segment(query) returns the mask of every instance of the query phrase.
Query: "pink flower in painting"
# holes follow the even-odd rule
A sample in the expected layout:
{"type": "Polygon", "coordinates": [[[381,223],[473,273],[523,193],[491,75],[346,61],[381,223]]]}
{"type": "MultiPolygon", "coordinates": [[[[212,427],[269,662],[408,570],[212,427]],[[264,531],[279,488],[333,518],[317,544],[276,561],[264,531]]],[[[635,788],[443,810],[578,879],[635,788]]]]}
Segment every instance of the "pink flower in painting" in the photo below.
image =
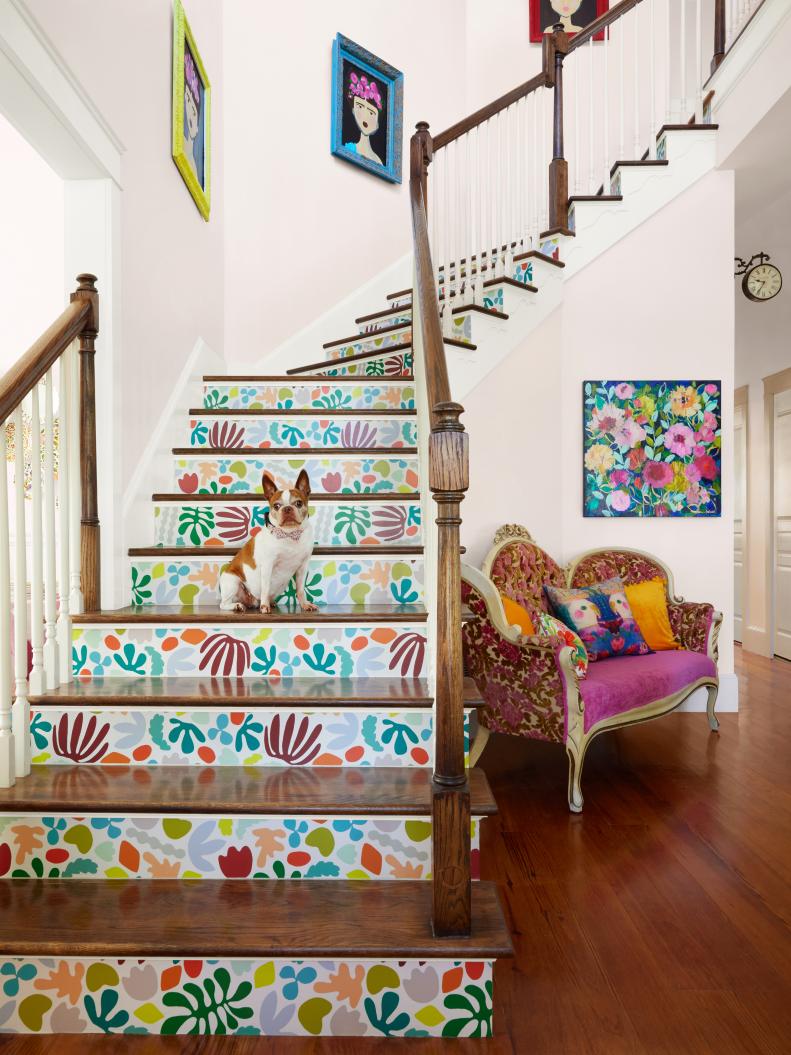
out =
{"type": "Polygon", "coordinates": [[[710,395],[716,394],[717,390],[717,384],[710,383],[705,386],[704,392],[710,395]]]}
{"type": "Polygon", "coordinates": [[[629,482],[629,471],[622,469],[611,471],[610,476],[610,482],[615,486],[626,484],[629,482]]]}
{"type": "Polygon", "coordinates": [[[331,493],[335,493],[340,491],[342,484],[341,474],[337,472],[332,472],[325,475],[321,482],[326,492],[331,493]]]}
{"type": "Polygon", "coordinates": [[[694,464],[699,471],[702,478],[708,480],[715,480],[719,472],[715,459],[709,455],[703,455],[695,458],[694,464]]]}
{"type": "Polygon", "coordinates": [[[686,457],[691,454],[694,444],[695,435],[692,429],[687,425],[678,423],[671,426],[663,437],[663,442],[666,449],[681,457],[686,457]]]}
{"type": "Polygon", "coordinates": [[[693,452],[695,456],[701,456],[705,455],[705,447],[701,444],[696,444],[694,448],[693,447],[693,452]]]}
{"type": "Polygon", "coordinates": [[[686,492],[686,498],[687,504],[691,507],[696,507],[707,502],[709,498],[708,492],[697,483],[692,483],[686,492]]]}
{"type": "Polygon", "coordinates": [[[669,507],[663,503],[661,503],[654,507],[654,515],[658,517],[665,517],[669,515],[669,507]]]}
{"type": "Polygon", "coordinates": [[[624,400],[631,398],[634,393],[634,388],[631,384],[624,382],[617,384],[615,391],[618,398],[624,400]]]}
{"type": "Polygon", "coordinates": [[[629,451],[627,457],[630,469],[637,472],[646,460],[646,454],[644,449],[640,448],[636,448],[629,451]]]}
{"type": "Polygon", "coordinates": [[[638,422],[631,417],[627,417],[612,430],[614,441],[622,448],[633,448],[646,439],[646,432],[638,422]]]}
{"type": "Polygon", "coordinates": [[[660,461],[647,460],[643,469],[643,475],[646,483],[655,488],[667,487],[673,482],[674,474],[672,467],[668,464],[660,461]]]}
{"type": "Polygon", "coordinates": [[[607,501],[611,508],[618,512],[625,512],[630,508],[631,502],[631,498],[627,492],[619,489],[612,492],[608,497],[607,501]]]}
{"type": "Polygon", "coordinates": [[[704,444],[712,442],[715,434],[710,428],[702,427],[695,435],[696,441],[700,444],[704,444]]]}
{"type": "Polygon", "coordinates": [[[623,410],[610,402],[599,408],[594,408],[592,415],[592,431],[599,433],[612,433],[623,421],[625,416],[623,410]]]}
{"type": "Polygon", "coordinates": [[[693,463],[689,463],[684,466],[684,472],[686,479],[692,483],[697,483],[701,477],[700,469],[693,463]]]}
{"type": "Polygon", "coordinates": [[[704,412],[703,425],[704,427],[713,431],[716,430],[717,424],[717,419],[715,415],[709,411],[704,412]]]}

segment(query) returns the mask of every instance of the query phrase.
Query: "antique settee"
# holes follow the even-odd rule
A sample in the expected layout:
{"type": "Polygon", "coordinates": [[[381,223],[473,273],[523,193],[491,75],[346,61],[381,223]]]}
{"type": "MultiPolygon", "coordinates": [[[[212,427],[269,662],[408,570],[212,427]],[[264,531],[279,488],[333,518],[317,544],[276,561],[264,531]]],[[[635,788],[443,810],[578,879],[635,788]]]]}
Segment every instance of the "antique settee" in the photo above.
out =
{"type": "Polygon", "coordinates": [[[462,564],[462,598],[473,615],[463,625],[464,664],[485,702],[479,713],[479,731],[471,751],[471,765],[477,761],[491,730],[564,744],[569,758],[568,802],[574,813],[582,810],[581,775],[588,744],[600,733],[663,715],[680,705],[699,688],[708,690],[707,716],[712,730],[719,728],[714,710],[718,689],[717,642],[722,616],[708,603],[689,603],[674,594],[671,571],[655,557],[632,549],[599,549],[583,554],[564,569],[533,541],[525,527],[507,524],[496,532],[494,543],[481,569],[462,564]],[[579,681],[571,660],[572,650],[560,636],[527,636],[506,620],[501,593],[525,607],[537,627],[540,613],[549,611],[543,586],[588,586],[618,575],[628,584],[660,577],[666,582],[669,620],[680,649],[590,662],[587,675],[579,681]]]}

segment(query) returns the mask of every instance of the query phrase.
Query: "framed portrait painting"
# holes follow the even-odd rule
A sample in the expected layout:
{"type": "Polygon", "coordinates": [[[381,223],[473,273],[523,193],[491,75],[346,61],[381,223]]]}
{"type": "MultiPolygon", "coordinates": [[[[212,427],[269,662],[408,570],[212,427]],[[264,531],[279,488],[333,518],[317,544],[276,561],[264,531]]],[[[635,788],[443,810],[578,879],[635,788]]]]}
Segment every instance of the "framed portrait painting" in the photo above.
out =
{"type": "Polygon", "coordinates": [[[587,517],[718,517],[721,512],[721,381],[673,380],[591,380],[583,382],[583,513],[587,517]]]}
{"type": "Polygon", "coordinates": [[[333,43],[332,70],[331,153],[391,182],[402,183],[403,73],[341,34],[337,34],[333,43]]]}
{"type": "MultiPolygon", "coordinates": [[[[583,29],[598,17],[609,9],[609,0],[530,0],[530,42],[540,44],[545,33],[558,23],[562,24],[566,32],[573,35],[583,29]]],[[[594,40],[603,40],[603,31],[594,37],[594,40]]]]}
{"type": "Polygon", "coordinates": [[[211,158],[210,118],[211,110],[211,87],[181,1],[174,0],[172,118],[172,153],[173,159],[203,218],[208,221],[210,212],[211,158]]]}

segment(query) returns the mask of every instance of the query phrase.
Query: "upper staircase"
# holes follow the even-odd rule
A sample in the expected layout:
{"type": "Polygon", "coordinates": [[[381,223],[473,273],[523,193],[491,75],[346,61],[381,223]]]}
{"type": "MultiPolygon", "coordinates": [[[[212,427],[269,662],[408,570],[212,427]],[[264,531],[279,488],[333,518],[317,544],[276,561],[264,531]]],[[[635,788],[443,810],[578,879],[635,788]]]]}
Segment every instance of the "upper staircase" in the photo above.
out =
{"type": "Polygon", "coordinates": [[[459,522],[467,482],[467,438],[454,397],[467,389],[482,359],[503,355],[521,313],[547,311],[559,283],[676,187],[662,173],[699,171],[712,134],[698,70],[674,104],[684,120],[634,111],[634,158],[624,158],[624,91],[613,93],[606,57],[627,31],[651,57],[650,77],[671,63],[671,46],[655,47],[653,0],[623,0],[576,37],[547,34],[542,74],[433,139],[422,122],[411,143],[410,199],[415,255],[413,283],[353,322],[358,332],[329,342],[310,361],[275,376],[206,376],[201,405],[190,408],[167,480],[156,480],[149,535],[128,552],[129,607],[101,608],[93,361],[99,321],[95,278],[83,274],[69,308],[0,383],[0,418],[13,445],[14,530],[9,540],[5,475],[0,474],[0,594],[10,595],[12,552],[15,625],[0,605],[0,949],[4,954],[0,1030],[23,1032],[487,1037],[492,1033],[492,967],[513,949],[494,883],[480,881],[480,827],[497,809],[484,773],[469,767],[470,733],[480,698],[462,673],[459,522]],[[284,488],[305,468],[316,541],[305,588],[318,612],[300,612],[291,583],[270,615],[219,611],[219,573],[250,535],[268,528],[260,475],[267,469],[284,488]],[[620,143],[594,130],[574,103],[572,182],[563,150],[563,71],[585,55],[594,86],[594,40],[603,36],[601,100],[620,107],[620,143]],[[522,151],[510,163],[508,130],[522,151]]]}

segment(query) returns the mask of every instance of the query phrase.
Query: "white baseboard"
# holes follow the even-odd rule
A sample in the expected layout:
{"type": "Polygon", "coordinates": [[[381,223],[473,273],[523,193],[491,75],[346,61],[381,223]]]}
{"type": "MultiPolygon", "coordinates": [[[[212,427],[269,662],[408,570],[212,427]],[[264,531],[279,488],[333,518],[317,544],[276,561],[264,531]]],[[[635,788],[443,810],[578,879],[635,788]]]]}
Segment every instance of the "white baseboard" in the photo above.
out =
{"type": "MultiPolygon", "coordinates": [[[[202,379],[205,373],[220,374],[228,372],[224,359],[199,336],[176,382],[130,480],[122,500],[122,524],[124,565],[129,545],[145,545],[146,538],[153,540],[154,530],[151,494],[158,491],[172,491],[172,447],[186,445],[187,416],[189,409],[201,406],[203,401],[202,379]]],[[[129,581],[126,573],[124,579],[124,603],[129,603],[129,581]]]]}
{"type": "Polygon", "coordinates": [[[284,373],[288,369],[324,359],[323,343],[352,335],[356,331],[355,318],[387,307],[387,294],[412,286],[412,254],[408,253],[394,262],[290,337],[251,366],[249,362],[240,365],[229,358],[228,368],[231,373],[270,374],[284,373]]]}
{"type": "MultiPolygon", "coordinates": [[[[738,711],[739,684],[737,675],[733,673],[720,674],[720,686],[715,710],[720,713],[730,713],[738,711]]],[[[678,710],[684,712],[706,712],[707,694],[705,689],[698,689],[678,710]]]]}

